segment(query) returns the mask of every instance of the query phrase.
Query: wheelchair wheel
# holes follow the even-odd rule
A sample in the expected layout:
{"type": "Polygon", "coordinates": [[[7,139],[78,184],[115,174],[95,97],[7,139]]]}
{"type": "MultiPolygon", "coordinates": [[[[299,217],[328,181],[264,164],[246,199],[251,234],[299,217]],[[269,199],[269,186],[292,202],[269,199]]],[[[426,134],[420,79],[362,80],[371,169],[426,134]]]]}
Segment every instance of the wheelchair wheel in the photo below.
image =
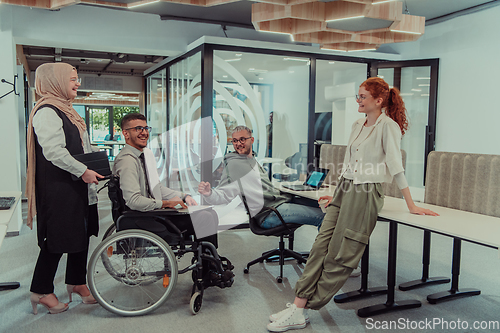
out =
{"type": "Polygon", "coordinates": [[[195,292],[192,296],[190,302],[190,309],[193,315],[196,315],[200,310],[202,306],[202,294],[199,292],[195,292]]]}
{"type": "Polygon", "coordinates": [[[177,282],[178,270],[176,258],[169,245],[157,235],[143,230],[129,230],[119,232],[100,243],[90,258],[87,276],[90,289],[93,295],[100,305],[109,311],[124,316],[133,316],[142,315],[154,310],[163,304],[172,292],[177,282]]]}
{"type": "Polygon", "coordinates": [[[102,239],[103,241],[107,238],[109,237],[116,232],[116,224],[114,223],[112,223],[108,229],[106,231],[102,239]]]}

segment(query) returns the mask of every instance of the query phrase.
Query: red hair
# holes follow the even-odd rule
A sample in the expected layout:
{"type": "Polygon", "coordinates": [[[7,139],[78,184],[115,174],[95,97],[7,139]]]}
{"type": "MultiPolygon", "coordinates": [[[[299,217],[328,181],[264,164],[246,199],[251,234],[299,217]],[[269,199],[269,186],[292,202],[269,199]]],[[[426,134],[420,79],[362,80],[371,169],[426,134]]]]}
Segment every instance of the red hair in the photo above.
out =
{"type": "Polygon", "coordinates": [[[404,135],[408,128],[408,120],[404,103],[399,91],[397,88],[389,88],[389,86],[383,79],[376,77],[372,77],[363,82],[360,86],[365,88],[371,94],[374,99],[383,98],[382,106],[385,110],[386,115],[395,121],[399,126],[403,135],[404,135]]]}

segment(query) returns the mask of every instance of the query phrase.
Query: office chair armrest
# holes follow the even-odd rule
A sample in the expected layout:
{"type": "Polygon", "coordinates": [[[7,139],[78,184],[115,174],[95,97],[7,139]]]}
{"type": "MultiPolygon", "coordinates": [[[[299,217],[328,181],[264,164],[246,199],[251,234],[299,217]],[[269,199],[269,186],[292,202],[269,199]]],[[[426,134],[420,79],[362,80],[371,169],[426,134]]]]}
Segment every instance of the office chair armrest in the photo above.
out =
{"type": "Polygon", "coordinates": [[[283,218],[279,212],[275,207],[265,207],[268,209],[274,212],[277,216],[284,227],[290,232],[292,232],[291,231],[287,225],[283,218]]]}

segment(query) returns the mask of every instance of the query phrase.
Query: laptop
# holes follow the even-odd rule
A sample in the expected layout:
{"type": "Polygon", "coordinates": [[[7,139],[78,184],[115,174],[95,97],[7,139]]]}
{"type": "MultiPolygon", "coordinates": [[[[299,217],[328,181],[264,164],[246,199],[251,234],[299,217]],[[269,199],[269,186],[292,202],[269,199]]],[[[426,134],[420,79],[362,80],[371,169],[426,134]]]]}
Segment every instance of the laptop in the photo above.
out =
{"type": "Polygon", "coordinates": [[[283,185],[284,188],[290,189],[296,191],[313,191],[319,189],[323,183],[329,171],[328,169],[318,168],[310,172],[306,180],[303,184],[291,185],[283,185]]]}
{"type": "MultiPolygon", "coordinates": [[[[97,152],[93,152],[91,153],[74,155],[73,157],[87,166],[89,169],[94,171],[105,177],[110,176],[112,172],[111,171],[107,153],[104,151],[97,152]]],[[[79,179],[76,176],[72,175],[73,180],[79,179]]]]}

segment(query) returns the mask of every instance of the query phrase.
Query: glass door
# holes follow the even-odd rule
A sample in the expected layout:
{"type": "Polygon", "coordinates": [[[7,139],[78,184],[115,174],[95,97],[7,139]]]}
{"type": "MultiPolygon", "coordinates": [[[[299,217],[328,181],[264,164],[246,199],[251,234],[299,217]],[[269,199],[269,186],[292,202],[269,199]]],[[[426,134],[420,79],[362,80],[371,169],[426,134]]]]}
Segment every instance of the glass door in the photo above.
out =
{"type": "Polygon", "coordinates": [[[428,152],[435,150],[435,134],[436,114],[438,59],[426,60],[372,63],[371,75],[383,78],[391,86],[399,89],[404,100],[409,118],[409,128],[402,141],[402,149],[406,151],[406,176],[410,187],[416,198],[423,200],[425,180],[425,170],[428,152]]]}

